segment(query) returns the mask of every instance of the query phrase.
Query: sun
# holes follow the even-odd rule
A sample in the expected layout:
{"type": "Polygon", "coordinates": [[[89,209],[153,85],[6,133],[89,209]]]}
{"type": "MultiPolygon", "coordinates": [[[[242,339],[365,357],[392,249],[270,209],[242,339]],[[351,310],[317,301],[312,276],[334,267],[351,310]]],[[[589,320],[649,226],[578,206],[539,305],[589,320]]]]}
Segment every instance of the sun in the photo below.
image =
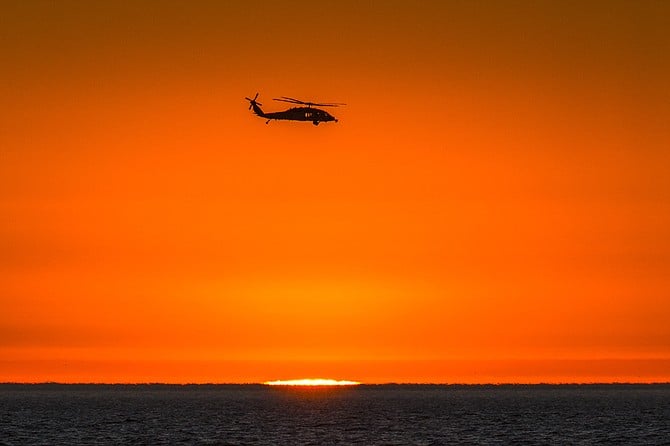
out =
{"type": "Polygon", "coordinates": [[[353,386],[358,385],[361,383],[356,381],[342,380],[327,379],[317,378],[313,378],[309,379],[280,380],[271,381],[267,381],[263,383],[266,385],[275,386],[353,386]]]}

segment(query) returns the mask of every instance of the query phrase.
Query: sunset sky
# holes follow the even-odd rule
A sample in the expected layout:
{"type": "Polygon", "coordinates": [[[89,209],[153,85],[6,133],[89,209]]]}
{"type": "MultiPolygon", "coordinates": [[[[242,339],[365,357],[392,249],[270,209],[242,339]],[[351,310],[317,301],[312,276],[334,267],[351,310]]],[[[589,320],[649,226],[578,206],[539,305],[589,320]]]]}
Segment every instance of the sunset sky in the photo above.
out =
{"type": "Polygon", "coordinates": [[[0,303],[0,382],[247,382],[312,377],[378,382],[551,382],[670,381],[670,3],[662,1],[547,1],[507,2],[313,1],[138,2],[6,1],[0,7],[0,303]],[[265,111],[280,111],[290,104],[271,101],[280,96],[348,104],[330,111],[339,123],[272,122],[268,125],[249,111],[244,97],[257,93],[265,111]]]}

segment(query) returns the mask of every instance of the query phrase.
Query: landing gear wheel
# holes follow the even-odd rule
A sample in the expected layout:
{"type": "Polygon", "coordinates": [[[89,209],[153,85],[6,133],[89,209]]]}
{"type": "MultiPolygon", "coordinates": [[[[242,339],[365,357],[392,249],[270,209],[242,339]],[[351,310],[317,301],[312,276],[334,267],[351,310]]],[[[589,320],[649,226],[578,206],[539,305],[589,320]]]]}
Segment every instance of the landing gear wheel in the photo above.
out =
{"type": "Polygon", "coordinates": [[[313,121],[313,125],[318,126],[319,125],[319,121],[313,121]]]}

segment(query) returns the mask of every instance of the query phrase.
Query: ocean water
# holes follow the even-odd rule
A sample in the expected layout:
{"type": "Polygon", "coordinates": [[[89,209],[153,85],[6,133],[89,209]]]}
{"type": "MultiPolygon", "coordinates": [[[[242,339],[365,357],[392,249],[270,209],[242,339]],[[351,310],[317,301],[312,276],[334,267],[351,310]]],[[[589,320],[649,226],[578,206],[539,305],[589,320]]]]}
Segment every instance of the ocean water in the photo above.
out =
{"type": "Polygon", "coordinates": [[[0,445],[185,444],[222,445],[270,444],[277,445],[319,445],[342,444],[381,445],[495,444],[670,444],[670,385],[452,386],[394,385],[302,389],[269,387],[260,385],[197,385],[189,386],[151,385],[0,385],[0,445]]]}

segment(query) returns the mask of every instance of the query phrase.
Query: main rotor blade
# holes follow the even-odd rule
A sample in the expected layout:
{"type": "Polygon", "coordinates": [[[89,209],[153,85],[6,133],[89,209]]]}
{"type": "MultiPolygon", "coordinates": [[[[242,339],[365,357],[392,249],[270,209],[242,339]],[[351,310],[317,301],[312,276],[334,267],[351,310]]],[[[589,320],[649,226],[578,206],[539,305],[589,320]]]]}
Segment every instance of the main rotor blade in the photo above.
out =
{"type": "Polygon", "coordinates": [[[273,100],[282,102],[286,102],[294,104],[307,104],[301,101],[288,100],[288,99],[273,98],[273,100]]]}
{"type": "Polygon", "coordinates": [[[286,102],[295,104],[299,104],[309,106],[314,106],[335,107],[347,105],[344,103],[315,103],[307,101],[304,101],[289,97],[283,96],[279,98],[274,98],[273,100],[282,102],[286,102]]]}
{"type": "Polygon", "coordinates": [[[342,106],[347,105],[344,103],[306,103],[313,106],[317,106],[334,107],[342,106]]]}
{"type": "Polygon", "coordinates": [[[301,100],[289,97],[283,96],[281,96],[281,98],[297,102],[298,103],[306,103],[306,102],[301,100]]]}
{"type": "Polygon", "coordinates": [[[298,104],[302,104],[305,102],[292,99],[280,98],[274,98],[274,100],[279,101],[288,102],[298,104]]]}

